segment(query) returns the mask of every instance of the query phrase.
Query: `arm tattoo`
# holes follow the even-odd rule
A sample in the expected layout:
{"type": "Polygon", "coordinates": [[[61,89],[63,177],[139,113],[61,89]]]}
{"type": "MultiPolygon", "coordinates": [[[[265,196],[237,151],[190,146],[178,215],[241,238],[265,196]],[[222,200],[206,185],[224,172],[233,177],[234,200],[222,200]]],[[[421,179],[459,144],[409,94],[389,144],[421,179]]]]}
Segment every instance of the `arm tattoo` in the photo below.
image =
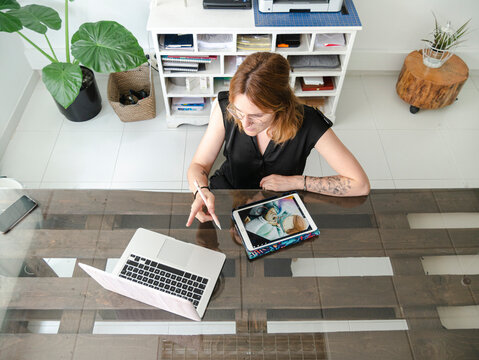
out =
{"type": "Polygon", "coordinates": [[[315,177],[307,176],[307,190],[313,192],[319,193],[327,195],[340,196],[346,196],[351,189],[351,179],[343,176],[333,176],[318,178],[320,177],[315,177]]]}

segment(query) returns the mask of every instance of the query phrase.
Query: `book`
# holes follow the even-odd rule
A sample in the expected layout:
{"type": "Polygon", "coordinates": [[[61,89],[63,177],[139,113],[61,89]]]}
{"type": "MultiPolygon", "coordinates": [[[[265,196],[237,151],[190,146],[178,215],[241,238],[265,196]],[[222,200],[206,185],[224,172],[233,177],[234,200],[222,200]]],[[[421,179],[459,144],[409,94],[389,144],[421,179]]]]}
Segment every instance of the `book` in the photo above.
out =
{"type": "Polygon", "coordinates": [[[188,63],[210,63],[217,58],[216,56],[206,57],[183,56],[181,56],[161,55],[161,59],[164,61],[172,61],[188,63]]]}
{"type": "Polygon", "coordinates": [[[299,79],[301,84],[301,87],[302,91],[319,91],[330,90],[334,90],[334,85],[332,77],[323,77],[324,81],[324,84],[320,85],[311,85],[305,84],[304,80],[301,76],[299,79]]]}
{"type": "MultiPolygon", "coordinates": [[[[205,70],[206,68],[204,63],[196,63],[197,67],[185,66],[163,66],[164,71],[175,72],[196,72],[205,70]]],[[[180,64],[183,65],[185,64],[180,64]]]]}
{"type": "Polygon", "coordinates": [[[199,70],[195,68],[181,67],[168,67],[163,69],[165,70],[163,71],[168,72],[196,72],[199,70]]]}
{"type": "Polygon", "coordinates": [[[175,105],[184,105],[191,106],[193,105],[204,106],[205,100],[203,97],[173,97],[172,100],[172,104],[175,105]]]}
{"type": "Polygon", "coordinates": [[[199,65],[198,63],[194,62],[190,62],[172,61],[163,61],[163,66],[164,68],[169,67],[181,67],[194,68],[198,69],[199,65]]]}

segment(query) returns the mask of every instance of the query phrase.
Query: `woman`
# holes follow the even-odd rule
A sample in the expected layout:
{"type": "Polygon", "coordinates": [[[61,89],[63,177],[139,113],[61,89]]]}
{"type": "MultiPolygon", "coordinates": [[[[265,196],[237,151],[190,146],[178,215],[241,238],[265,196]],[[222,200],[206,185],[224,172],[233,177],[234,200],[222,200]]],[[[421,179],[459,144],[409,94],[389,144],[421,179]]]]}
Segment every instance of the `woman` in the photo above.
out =
{"type": "Polygon", "coordinates": [[[311,107],[300,104],[289,84],[290,67],[286,59],[281,55],[267,52],[258,52],[248,56],[239,67],[231,81],[229,92],[220,92],[214,104],[208,127],[193,158],[188,171],[188,181],[195,198],[192,205],[190,216],[186,225],[190,226],[195,217],[201,222],[213,220],[210,214],[214,213],[214,196],[208,186],[208,174],[223,144],[226,160],[210,179],[210,188],[215,189],[227,188],[246,189],[260,188],[275,191],[301,190],[336,196],[355,196],[368,195],[370,188],[369,181],[360,164],[330,129],[332,123],[320,112],[311,107]],[[314,147],[339,175],[323,177],[303,176],[306,159],[314,147]],[[196,193],[194,180],[198,181],[206,199],[206,205],[196,193]]]}

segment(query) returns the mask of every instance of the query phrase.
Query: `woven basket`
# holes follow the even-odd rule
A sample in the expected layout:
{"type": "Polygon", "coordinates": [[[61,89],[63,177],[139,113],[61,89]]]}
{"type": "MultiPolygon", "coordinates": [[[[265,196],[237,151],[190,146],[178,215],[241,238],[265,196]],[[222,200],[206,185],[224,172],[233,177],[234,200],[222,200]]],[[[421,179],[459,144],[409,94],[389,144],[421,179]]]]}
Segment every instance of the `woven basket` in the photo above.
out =
{"type": "Polygon", "coordinates": [[[128,122],[151,119],[156,116],[156,105],[153,78],[152,73],[148,66],[141,66],[135,69],[123,72],[111,73],[108,80],[107,93],[108,101],[122,122],[128,122]],[[124,105],[119,102],[120,94],[128,94],[130,89],[137,91],[144,89],[150,95],[143,99],[139,100],[137,104],[128,105],[124,105]]]}

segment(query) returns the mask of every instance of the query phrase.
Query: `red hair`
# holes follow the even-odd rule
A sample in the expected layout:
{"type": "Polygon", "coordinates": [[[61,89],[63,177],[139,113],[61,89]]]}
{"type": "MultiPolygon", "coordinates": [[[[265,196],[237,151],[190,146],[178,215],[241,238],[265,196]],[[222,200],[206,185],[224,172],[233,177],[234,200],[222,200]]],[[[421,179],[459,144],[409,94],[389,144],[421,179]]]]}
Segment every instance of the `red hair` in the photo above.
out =
{"type": "MultiPolygon", "coordinates": [[[[229,103],[233,104],[235,97],[240,94],[246,95],[251,102],[260,109],[265,112],[274,114],[273,122],[271,126],[269,135],[275,143],[280,144],[295,137],[302,124],[303,118],[303,108],[290,86],[289,81],[290,67],[288,61],[282,56],[278,54],[266,52],[257,52],[248,56],[241,64],[238,68],[230,83],[229,96],[229,103]]],[[[240,120],[234,119],[239,128],[243,130],[240,120]]]]}

